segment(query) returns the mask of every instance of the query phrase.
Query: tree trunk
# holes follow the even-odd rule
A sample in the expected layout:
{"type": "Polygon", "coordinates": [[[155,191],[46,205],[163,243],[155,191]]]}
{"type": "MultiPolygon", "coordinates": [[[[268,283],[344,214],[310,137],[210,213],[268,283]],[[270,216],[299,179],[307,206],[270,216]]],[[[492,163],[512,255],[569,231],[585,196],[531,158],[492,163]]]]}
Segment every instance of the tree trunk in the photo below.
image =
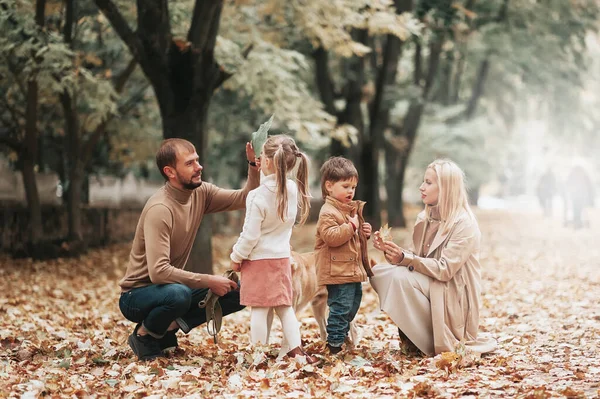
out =
{"type": "MultiPolygon", "coordinates": [[[[421,99],[413,100],[404,118],[402,127],[395,130],[394,134],[403,137],[406,141],[406,150],[399,154],[387,148],[386,154],[390,154],[390,158],[385,160],[388,168],[387,172],[388,204],[387,202],[388,216],[388,222],[391,226],[402,227],[406,227],[406,221],[403,212],[403,202],[402,193],[405,176],[406,168],[414,143],[429,94],[438,70],[440,56],[444,39],[444,34],[440,33],[434,37],[433,41],[430,45],[430,53],[428,63],[428,68],[421,99]]],[[[422,61],[415,59],[415,64],[422,61]]]]}
{"type": "MultiPolygon", "coordinates": [[[[214,51],[224,0],[196,0],[186,40],[173,40],[167,0],[137,0],[137,29],[133,31],[112,0],[94,0],[101,11],[110,21],[116,31],[128,47],[152,85],[158,101],[162,119],[164,138],[178,137],[186,139],[194,144],[202,162],[206,159],[207,143],[206,121],[211,98],[215,89],[231,75],[221,71],[214,57],[214,51]]],[[[190,258],[190,265],[195,272],[212,273],[211,221],[208,215],[202,221],[190,258]]]]}
{"type": "Polygon", "coordinates": [[[391,146],[386,146],[386,168],[387,174],[386,187],[388,191],[387,209],[388,213],[388,225],[398,227],[406,227],[406,221],[403,210],[403,199],[402,194],[404,186],[405,176],[406,169],[420,123],[425,104],[415,99],[410,105],[404,120],[404,124],[396,134],[402,136],[406,139],[407,147],[401,154],[391,146]]]}
{"type": "Polygon", "coordinates": [[[458,61],[455,70],[453,78],[452,86],[451,87],[450,104],[454,105],[458,103],[460,99],[460,88],[464,71],[465,65],[466,54],[462,54],[459,52],[457,53],[458,61]]]}
{"type": "MultiPolygon", "coordinates": [[[[384,144],[384,131],[389,124],[390,106],[384,102],[386,90],[395,83],[399,60],[402,54],[403,42],[397,37],[393,35],[387,35],[384,48],[383,61],[381,67],[378,71],[374,98],[371,105],[370,114],[370,139],[364,149],[363,163],[366,172],[364,182],[366,193],[365,199],[369,205],[365,212],[365,218],[369,219],[374,228],[378,229],[381,225],[381,202],[379,192],[379,170],[380,154],[384,144]]],[[[396,0],[395,5],[398,13],[407,12],[412,9],[412,0],[396,0]]]]}
{"type": "MultiPolygon", "coordinates": [[[[65,131],[67,140],[66,145],[66,152],[68,160],[68,174],[69,182],[67,191],[68,241],[75,243],[78,247],[83,242],[81,204],[82,187],[85,171],[85,165],[81,162],[82,152],[79,122],[76,97],[65,90],[61,95],[60,98],[63,109],[65,122],[65,131]]],[[[75,0],[67,0],[66,4],[65,21],[63,35],[65,42],[73,49],[73,26],[76,20],[75,11],[75,0]]]]}
{"type": "Polygon", "coordinates": [[[321,100],[325,107],[325,111],[332,115],[336,115],[336,111],[334,103],[335,99],[335,92],[333,82],[329,70],[329,62],[328,51],[321,47],[318,47],[313,53],[313,57],[315,60],[315,68],[316,82],[319,92],[321,100]]]}
{"type": "Polygon", "coordinates": [[[467,108],[465,112],[465,117],[470,120],[475,114],[479,101],[484,93],[484,88],[487,78],[490,66],[489,55],[481,62],[477,75],[476,80],[467,108]]]}
{"type": "MultiPolygon", "coordinates": [[[[346,123],[355,127],[358,131],[358,145],[350,149],[344,149],[344,154],[335,154],[333,151],[336,144],[332,144],[332,155],[343,155],[353,160],[358,170],[360,176],[369,176],[367,171],[372,163],[366,158],[365,152],[370,152],[370,145],[369,141],[365,139],[365,129],[361,105],[363,100],[363,87],[365,83],[365,65],[368,60],[366,57],[353,56],[348,62],[349,74],[352,78],[348,81],[345,92],[346,98],[346,105],[338,120],[340,124],[346,123]]],[[[367,201],[369,201],[368,194],[369,186],[367,180],[363,178],[357,188],[356,198],[367,201]]],[[[357,41],[365,45],[368,43],[368,32],[365,30],[353,30],[353,38],[357,41]]]]}
{"type": "Polygon", "coordinates": [[[468,198],[470,205],[475,206],[477,206],[480,192],[480,186],[476,186],[478,187],[472,187],[468,192],[468,198]]]}
{"type": "MultiPolygon", "coordinates": [[[[37,125],[38,103],[38,82],[34,79],[29,79],[27,86],[27,91],[26,118],[24,147],[22,155],[23,159],[23,166],[22,175],[30,218],[30,241],[34,253],[43,235],[43,230],[41,206],[36,178],[35,167],[38,155],[38,134],[37,125]]],[[[35,20],[38,27],[43,28],[45,21],[45,0],[37,0],[35,20]]]]}
{"type": "Polygon", "coordinates": [[[446,54],[440,73],[440,79],[439,83],[436,88],[435,100],[445,106],[449,105],[451,100],[451,88],[452,74],[454,67],[454,50],[449,50],[446,54]]]}
{"type": "Polygon", "coordinates": [[[78,118],[75,105],[76,101],[69,93],[65,91],[60,96],[65,122],[65,131],[66,135],[65,146],[65,151],[67,158],[68,172],[67,170],[68,184],[66,191],[66,201],[68,220],[68,241],[82,242],[83,238],[81,219],[81,195],[83,179],[85,171],[81,161],[81,153],[80,136],[78,118]]]}

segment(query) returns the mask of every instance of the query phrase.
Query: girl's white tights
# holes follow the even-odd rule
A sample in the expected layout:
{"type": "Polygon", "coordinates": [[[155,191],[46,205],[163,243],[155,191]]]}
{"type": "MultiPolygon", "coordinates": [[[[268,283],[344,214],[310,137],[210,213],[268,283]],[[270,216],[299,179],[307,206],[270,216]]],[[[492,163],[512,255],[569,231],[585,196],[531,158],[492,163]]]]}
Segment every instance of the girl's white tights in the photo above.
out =
{"type": "Polygon", "coordinates": [[[284,340],[281,348],[286,347],[292,349],[301,345],[301,341],[299,325],[294,312],[291,306],[281,306],[273,308],[267,307],[251,307],[251,340],[252,344],[268,344],[273,310],[277,313],[282,325],[284,340]]]}

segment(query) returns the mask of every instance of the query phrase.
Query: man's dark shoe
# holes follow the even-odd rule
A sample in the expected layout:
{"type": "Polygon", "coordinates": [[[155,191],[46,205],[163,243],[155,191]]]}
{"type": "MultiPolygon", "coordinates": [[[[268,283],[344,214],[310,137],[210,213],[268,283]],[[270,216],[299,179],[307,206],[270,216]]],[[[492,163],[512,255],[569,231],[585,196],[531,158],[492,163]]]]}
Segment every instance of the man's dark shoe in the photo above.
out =
{"type": "Polygon", "coordinates": [[[128,338],[128,343],[139,360],[150,360],[154,359],[158,357],[164,357],[159,344],[159,340],[149,335],[139,336],[137,332],[140,326],[139,324],[134,330],[134,331],[128,338]]]}
{"type": "Polygon", "coordinates": [[[174,329],[174,330],[167,331],[163,337],[159,339],[159,344],[161,351],[166,352],[172,351],[176,349],[178,346],[178,342],[176,334],[177,330],[178,329],[174,329]]]}
{"type": "Polygon", "coordinates": [[[341,352],[342,348],[341,346],[333,346],[329,344],[327,344],[327,348],[329,349],[330,354],[339,354],[337,353],[341,352]]]}

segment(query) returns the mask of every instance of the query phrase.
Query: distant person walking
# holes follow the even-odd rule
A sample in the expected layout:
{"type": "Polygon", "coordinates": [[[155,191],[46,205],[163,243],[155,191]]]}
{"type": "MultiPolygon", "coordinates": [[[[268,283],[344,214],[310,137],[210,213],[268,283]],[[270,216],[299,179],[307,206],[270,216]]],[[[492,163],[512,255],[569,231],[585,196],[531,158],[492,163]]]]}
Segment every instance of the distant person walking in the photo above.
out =
{"type": "Polygon", "coordinates": [[[572,215],[572,224],[574,229],[579,229],[583,227],[589,227],[589,220],[584,220],[584,209],[594,206],[594,187],[590,177],[584,168],[580,165],[576,165],[571,170],[566,180],[565,184],[567,205],[571,211],[572,215]]]}
{"type": "Polygon", "coordinates": [[[554,174],[549,167],[541,176],[537,188],[536,193],[544,213],[544,217],[552,217],[552,204],[556,189],[556,179],[554,174]]]}

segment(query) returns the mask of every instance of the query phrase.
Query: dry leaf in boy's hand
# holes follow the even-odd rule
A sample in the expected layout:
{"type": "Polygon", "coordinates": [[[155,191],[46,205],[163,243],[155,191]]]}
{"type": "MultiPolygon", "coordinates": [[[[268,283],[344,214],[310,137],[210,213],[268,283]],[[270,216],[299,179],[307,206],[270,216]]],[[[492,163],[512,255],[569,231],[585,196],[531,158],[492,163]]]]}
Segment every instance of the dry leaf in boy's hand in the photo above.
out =
{"type": "Polygon", "coordinates": [[[379,230],[380,235],[382,240],[385,241],[392,241],[393,239],[392,235],[391,234],[391,229],[388,225],[387,222],[386,224],[382,226],[379,230]]]}

